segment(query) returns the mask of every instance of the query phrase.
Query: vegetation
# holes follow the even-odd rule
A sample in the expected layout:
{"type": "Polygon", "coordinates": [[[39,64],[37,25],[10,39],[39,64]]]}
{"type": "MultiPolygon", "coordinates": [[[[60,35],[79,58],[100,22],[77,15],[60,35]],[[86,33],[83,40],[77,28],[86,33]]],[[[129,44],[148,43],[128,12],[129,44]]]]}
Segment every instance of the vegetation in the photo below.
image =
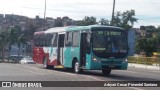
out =
{"type": "MultiPolygon", "coordinates": [[[[117,12],[115,15],[113,19],[113,21],[112,25],[115,26],[121,27],[126,29],[127,30],[133,26],[135,22],[137,22],[138,19],[134,17],[135,15],[135,11],[133,10],[128,11],[130,10],[127,10],[127,11],[120,13],[122,12],[117,12]]],[[[84,16],[86,17],[82,20],[78,21],[76,25],[81,26],[91,25],[98,24],[98,23],[102,25],[111,25],[110,21],[104,18],[102,18],[97,22],[95,17],[91,16],[92,17],[84,16]]]]}
{"type": "Polygon", "coordinates": [[[0,57],[2,57],[2,62],[4,62],[4,57],[5,59],[4,55],[5,57],[4,53],[5,55],[5,49],[8,48],[10,52],[10,50],[12,45],[17,43],[17,44],[20,50],[20,45],[22,44],[26,44],[26,40],[19,27],[17,26],[13,27],[12,27],[6,30],[4,30],[1,32],[0,33],[0,43],[1,41],[0,46],[0,51],[1,55],[0,53],[1,56],[0,57]],[[7,46],[9,47],[6,47],[7,46]]]}
{"type": "Polygon", "coordinates": [[[144,30],[146,33],[146,35],[141,37],[138,37],[136,40],[136,53],[145,52],[146,56],[152,56],[153,52],[159,52],[160,44],[160,27],[157,28],[153,26],[141,26],[141,30],[144,30]]]}
{"type": "Polygon", "coordinates": [[[127,12],[124,12],[120,13],[122,12],[117,12],[113,19],[113,25],[116,26],[124,28],[127,30],[133,27],[134,23],[137,22],[138,19],[134,17],[135,15],[135,11],[133,10],[128,11],[130,10],[125,11],[127,12]]]}

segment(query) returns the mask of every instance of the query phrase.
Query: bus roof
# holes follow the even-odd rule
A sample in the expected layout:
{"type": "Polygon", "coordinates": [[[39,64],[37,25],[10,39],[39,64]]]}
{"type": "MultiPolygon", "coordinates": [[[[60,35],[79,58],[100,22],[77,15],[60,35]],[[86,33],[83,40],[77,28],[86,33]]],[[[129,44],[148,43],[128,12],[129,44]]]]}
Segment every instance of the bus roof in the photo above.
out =
{"type": "MultiPolygon", "coordinates": [[[[119,29],[123,29],[123,28],[112,26],[96,25],[91,25],[87,26],[73,26],[61,27],[57,27],[48,29],[45,31],[43,32],[48,33],[61,32],[69,31],[73,31],[84,30],[91,30],[93,28],[108,28],[119,29]]],[[[41,30],[40,32],[42,32],[41,30]]]]}

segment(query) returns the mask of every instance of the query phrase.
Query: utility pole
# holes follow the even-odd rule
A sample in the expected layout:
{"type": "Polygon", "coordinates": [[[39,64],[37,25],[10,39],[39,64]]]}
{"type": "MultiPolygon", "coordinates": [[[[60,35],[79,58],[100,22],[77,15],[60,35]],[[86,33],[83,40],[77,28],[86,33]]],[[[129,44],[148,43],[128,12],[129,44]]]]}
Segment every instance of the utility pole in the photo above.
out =
{"type": "Polygon", "coordinates": [[[114,12],[115,8],[115,0],[113,0],[113,7],[112,14],[111,25],[113,25],[114,12]]]}
{"type": "Polygon", "coordinates": [[[44,22],[43,31],[45,31],[46,21],[46,0],[45,0],[45,4],[44,11],[44,22]]]}

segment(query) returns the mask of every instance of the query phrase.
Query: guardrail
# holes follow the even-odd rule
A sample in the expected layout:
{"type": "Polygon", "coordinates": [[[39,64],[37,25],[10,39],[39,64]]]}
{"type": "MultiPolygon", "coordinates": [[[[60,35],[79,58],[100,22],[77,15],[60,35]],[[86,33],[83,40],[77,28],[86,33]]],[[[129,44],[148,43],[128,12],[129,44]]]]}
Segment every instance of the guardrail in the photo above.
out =
{"type": "Polygon", "coordinates": [[[143,64],[146,65],[154,65],[159,66],[160,64],[160,58],[154,57],[142,57],[138,56],[138,57],[129,56],[128,59],[129,63],[143,64]]]}

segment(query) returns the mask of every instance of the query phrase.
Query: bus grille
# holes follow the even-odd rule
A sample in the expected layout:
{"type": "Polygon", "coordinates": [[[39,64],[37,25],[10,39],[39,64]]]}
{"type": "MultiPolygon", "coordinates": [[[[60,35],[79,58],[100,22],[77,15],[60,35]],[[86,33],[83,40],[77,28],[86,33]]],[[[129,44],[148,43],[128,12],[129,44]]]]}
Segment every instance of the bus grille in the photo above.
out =
{"type": "Polygon", "coordinates": [[[107,65],[110,64],[108,65],[113,64],[121,64],[123,62],[121,61],[116,61],[110,60],[108,61],[101,61],[101,63],[106,65],[107,63],[107,65]]]}

